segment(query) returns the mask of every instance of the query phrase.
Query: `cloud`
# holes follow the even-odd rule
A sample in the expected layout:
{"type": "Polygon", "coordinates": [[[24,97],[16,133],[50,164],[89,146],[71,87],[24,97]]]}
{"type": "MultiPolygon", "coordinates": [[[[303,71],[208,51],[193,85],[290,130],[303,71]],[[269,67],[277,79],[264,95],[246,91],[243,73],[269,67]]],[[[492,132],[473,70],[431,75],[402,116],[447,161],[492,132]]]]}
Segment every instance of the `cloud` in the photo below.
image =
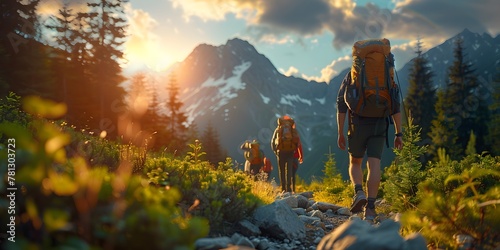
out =
{"type": "Polygon", "coordinates": [[[350,56],[345,56],[332,61],[331,63],[321,70],[321,76],[309,76],[300,72],[296,67],[290,66],[288,70],[279,69],[280,72],[287,76],[293,76],[302,78],[309,81],[326,82],[328,83],[333,77],[337,75],[342,71],[351,66],[352,60],[350,56]]]}
{"type": "Polygon", "coordinates": [[[438,1],[428,0],[417,0],[407,1],[398,4],[394,12],[396,13],[394,21],[398,23],[402,21],[401,26],[397,27],[400,32],[408,27],[412,33],[418,33],[422,34],[443,32],[443,35],[453,35],[461,31],[465,28],[479,33],[486,32],[493,34],[497,34],[500,30],[498,23],[500,23],[500,16],[497,14],[500,4],[497,0],[483,0],[479,1],[457,0],[442,0],[438,1]]]}
{"type": "Polygon", "coordinates": [[[68,8],[73,10],[73,13],[86,11],[88,9],[86,0],[41,0],[37,8],[37,13],[43,15],[53,15],[58,13],[59,9],[61,9],[65,3],[66,5],[67,3],[68,8]]]}
{"type": "Polygon", "coordinates": [[[291,76],[300,77],[299,72],[299,70],[293,66],[290,66],[288,70],[279,69],[280,72],[286,76],[291,76]]]}
{"type": "Polygon", "coordinates": [[[262,14],[257,18],[257,22],[261,24],[265,24],[284,31],[292,30],[293,31],[300,34],[311,34],[320,33],[323,29],[324,20],[328,20],[330,7],[327,1],[319,0],[310,0],[306,1],[300,0],[274,0],[272,1],[263,1],[260,5],[262,14]]]}
{"type": "MultiPolygon", "coordinates": [[[[392,45],[391,47],[391,51],[394,55],[395,59],[395,69],[397,70],[401,69],[404,65],[415,57],[416,53],[416,46],[417,42],[416,40],[406,43],[398,45],[392,45]]],[[[421,40],[422,51],[425,52],[426,45],[425,45],[423,40],[421,40]]]]}
{"type": "MultiPolygon", "coordinates": [[[[181,8],[184,12],[183,16],[186,21],[188,21],[193,17],[197,17],[205,21],[212,20],[220,21],[225,19],[226,14],[230,13],[234,14],[239,18],[250,20],[255,14],[255,4],[253,0],[170,0],[174,8],[181,8]]],[[[258,2],[263,0],[259,0],[258,2]]]]}
{"type": "Polygon", "coordinates": [[[418,36],[437,42],[456,34],[466,28],[476,32],[488,32],[494,35],[500,31],[500,16],[496,13],[500,5],[497,0],[483,0],[479,1],[461,0],[407,0],[396,2],[396,8],[388,10],[389,5],[385,6],[380,6],[369,3],[363,6],[358,6],[351,0],[256,0],[171,0],[175,7],[181,8],[187,18],[196,16],[205,20],[224,20],[227,14],[232,14],[247,21],[248,29],[255,39],[269,41],[269,36],[281,37],[292,34],[298,37],[306,37],[320,34],[324,32],[330,32],[335,35],[331,44],[338,50],[350,46],[357,40],[385,37],[390,39],[407,40],[415,40],[418,36]]]}
{"type": "Polygon", "coordinates": [[[332,61],[332,62],[321,70],[321,74],[319,77],[315,76],[310,76],[302,75],[304,79],[309,80],[309,81],[314,80],[318,82],[330,82],[331,79],[345,69],[350,67],[352,63],[352,59],[351,56],[344,56],[332,61]]]}

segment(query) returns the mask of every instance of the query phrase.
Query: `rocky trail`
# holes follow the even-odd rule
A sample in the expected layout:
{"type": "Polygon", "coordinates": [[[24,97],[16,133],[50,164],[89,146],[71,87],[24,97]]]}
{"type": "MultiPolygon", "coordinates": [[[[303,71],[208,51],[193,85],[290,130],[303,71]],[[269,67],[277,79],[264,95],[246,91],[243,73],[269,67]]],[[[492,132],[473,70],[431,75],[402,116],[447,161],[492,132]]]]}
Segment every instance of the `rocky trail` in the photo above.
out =
{"type": "Polygon", "coordinates": [[[198,239],[195,244],[197,250],[234,250],[238,249],[245,250],[255,249],[260,250],[310,250],[319,249],[323,250],[352,249],[427,249],[425,240],[421,235],[416,234],[403,238],[399,233],[400,226],[397,215],[389,216],[380,213],[376,221],[365,221],[357,214],[351,214],[348,208],[329,203],[313,201],[311,191],[298,194],[286,194],[278,198],[271,204],[258,208],[251,217],[241,221],[235,226],[231,235],[212,238],[198,239]]]}

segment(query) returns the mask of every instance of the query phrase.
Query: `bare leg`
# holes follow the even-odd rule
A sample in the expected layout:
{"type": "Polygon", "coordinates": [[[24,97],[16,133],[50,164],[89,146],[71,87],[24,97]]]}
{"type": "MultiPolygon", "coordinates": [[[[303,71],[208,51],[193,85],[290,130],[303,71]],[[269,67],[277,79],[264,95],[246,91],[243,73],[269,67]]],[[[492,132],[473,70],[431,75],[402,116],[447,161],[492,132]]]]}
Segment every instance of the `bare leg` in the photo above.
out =
{"type": "Polygon", "coordinates": [[[369,156],[367,167],[368,171],[367,182],[367,194],[369,198],[376,198],[380,184],[381,179],[380,160],[381,159],[370,157],[369,156]]]}
{"type": "Polygon", "coordinates": [[[351,213],[356,213],[361,212],[363,208],[367,202],[366,196],[362,190],[363,178],[363,174],[361,166],[362,162],[362,158],[355,158],[350,155],[350,160],[349,173],[351,181],[354,187],[355,194],[353,198],[353,202],[350,208],[351,213]]]}
{"type": "Polygon", "coordinates": [[[363,183],[363,173],[361,167],[362,162],[362,158],[355,158],[350,155],[349,174],[351,181],[353,185],[360,184],[362,185],[363,183]]]}

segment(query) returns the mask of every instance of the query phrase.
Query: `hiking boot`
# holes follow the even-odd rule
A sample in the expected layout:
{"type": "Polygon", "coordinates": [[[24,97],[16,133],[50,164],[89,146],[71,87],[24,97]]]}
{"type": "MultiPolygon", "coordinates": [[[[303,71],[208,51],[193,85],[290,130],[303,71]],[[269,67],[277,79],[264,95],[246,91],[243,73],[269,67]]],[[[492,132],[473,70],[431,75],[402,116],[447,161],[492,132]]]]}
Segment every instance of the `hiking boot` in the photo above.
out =
{"type": "Polygon", "coordinates": [[[367,201],[364,191],[358,191],[353,198],[353,202],[351,206],[350,211],[352,213],[358,213],[363,211],[363,207],[366,205],[367,201]]]}
{"type": "Polygon", "coordinates": [[[364,211],[363,220],[374,221],[377,216],[377,214],[374,207],[373,209],[366,207],[365,207],[364,211]]]}

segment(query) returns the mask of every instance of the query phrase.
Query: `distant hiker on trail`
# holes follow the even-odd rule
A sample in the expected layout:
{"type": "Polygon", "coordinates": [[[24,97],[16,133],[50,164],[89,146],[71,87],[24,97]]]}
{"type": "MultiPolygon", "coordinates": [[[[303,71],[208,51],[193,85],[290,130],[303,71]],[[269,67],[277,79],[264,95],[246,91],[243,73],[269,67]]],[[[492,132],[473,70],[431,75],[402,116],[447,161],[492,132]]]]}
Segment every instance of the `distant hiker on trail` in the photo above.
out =
{"type": "Polygon", "coordinates": [[[245,166],[245,171],[250,173],[250,174],[254,176],[258,174],[260,170],[264,163],[263,160],[264,156],[265,157],[264,153],[260,148],[260,146],[257,140],[253,140],[252,142],[248,141],[244,142],[241,146],[241,149],[245,151],[244,156],[246,160],[245,165],[249,164],[248,170],[248,172],[245,166]]]}
{"type": "Polygon", "coordinates": [[[292,192],[295,193],[296,191],[296,173],[298,169],[299,165],[303,163],[303,154],[302,145],[299,140],[299,142],[298,146],[294,153],[293,165],[292,172],[292,192]]]}
{"type": "Polygon", "coordinates": [[[298,133],[294,126],[295,123],[291,117],[287,116],[284,116],[277,119],[278,125],[274,132],[273,136],[271,140],[271,147],[276,156],[277,156],[279,180],[281,185],[282,192],[292,192],[292,183],[293,167],[294,153],[300,143],[300,138],[298,133]]]}
{"type": "Polygon", "coordinates": [[[267,182],[270,178],[271,173],[273,169],[273,167],[270,158],[266,157],[264,157],[264,164],[261,169],[261,172],[266,174],[266,180],[267,182]]]}
{"type": "Polygon", "coordinates": [[[337,97],[337,103],[338,147],[344,151],[346,147],[346,142],[344,134],[344,126],[346,114],[348,112],[348,136],[349,170],[350,179],[354,186],[354,193],[353,202],[350,209],[352,213],[364,212],[363,219],[368,220],[374,220],[377,216],[374,203],[376,199],[381,179],[380,161],[385,143],[388,146],[388,129],[391,116],[395,126],[394,148],[401,149],[403,145],[399,93],[399,88],[394,81],[394,63],[393,56],[390,50],[390,42],[386,39],[357,41],[353,47],[353,64],[350,71],[344,78],[337,97]],[[366,152],[368,173],[366,184],[367,198],[363,189],[363,174],[361,165],[366,152]]]}

